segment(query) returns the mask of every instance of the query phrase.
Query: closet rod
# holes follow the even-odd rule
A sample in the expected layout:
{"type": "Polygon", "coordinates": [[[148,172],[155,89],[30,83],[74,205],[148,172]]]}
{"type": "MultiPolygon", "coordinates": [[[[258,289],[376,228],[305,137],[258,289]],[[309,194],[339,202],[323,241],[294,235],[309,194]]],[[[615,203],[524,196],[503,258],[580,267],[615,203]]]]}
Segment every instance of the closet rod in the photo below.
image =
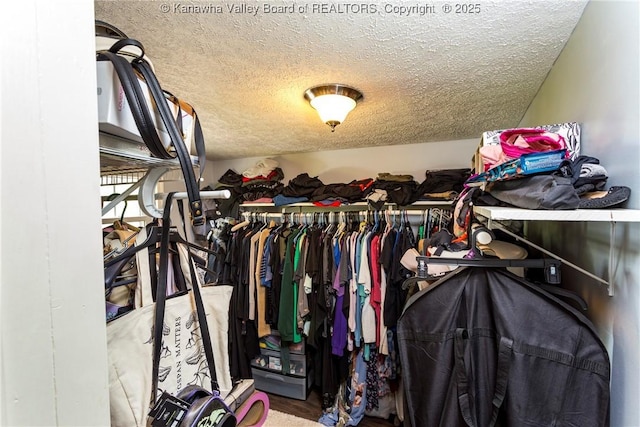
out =
{"type": "Polygon", "coordinates": [[[423,216],[426,209],[421,211],[415,210],[406,211],[400,210],[395,210],[391,211],[384,209],[386,210],[375,211],[371,210],[347,211],[338,211],[334,210],[322,211],[321,210],[315,211],[300,211],[278,212],[261,212],[256,210],[252,211],[245,211],[240,214],[254,214],[257,216],[262,216],[267,215],[267,218],[280,218],[284,215],[300,214],[315,214],[322,213],[326,214],[331,213],[338,213],[342,212],[347,213],[353,213],[358,214],[364,212],[372,213],[375,212],[383,213],[388,212],[394,215],[400,215],[405,214],[415,216],[423,216]]]}
{"type": "MultiPolygon", "coordinates": [[[[422,210],[382,210],[376,212],[382,213],[388,212],[392,215],[401,215],[403,214],[417,216],[423,216],[427,210],[434,209],[438,209],[446,211],[449,211],[446,209],[430,207],[422,210]]],[[[375,212],[377,211],[369,211],[371,212],[375,212]]]]}
{"type": "MultiPolygon", "coordinates": [[[[143,192],[139,194],[139,203],[144,213],[154,218],[162,218],[162,210],[158,209],[156,206],[155,200],[166,200],[166,194],[154,192],[154,187],[150,186],[143,186],[143,192]]],[[[214,191],[201,191],[199,194],[201,199],[227,199],[231,197],[231,194],[229,190],[218,190],[214,191]]],[[[188,195],[187,192],[176,192],[174,195],[174,199],[188,199],[188,195]]]]}
{"type": "MultiPolygon", "coordinates": [[[[363,212],[371,214],[375,212],[384,213],[388,212],[393,215],[400,215],[404,214],[416,216],[423,216],[427,210],[435,208],[427,208],[423,210],[386,210],[388,209],[380,210],[335,210],[335,207],[331,210],[322,211],[324,210],[306,211],[303,210],[297,211],[269,212],[263,212],[256,210],[246,210],[242,213],[254,213],[257,215],[266,215],[269,217],[280,217],[284,214],[288,215],[292,214],[307,213],[338,213],[342,212],[347,213],[353,213],[358,214],[363,212]]],[[[434,209],[440,209],[439,207],[434,209]]]]}
{"type": "MultiPolygon", "coordinates": [[[[102,215],[104,215],[112,209],[119,203],[123,201],[134,191],[141,185],[141,181],[139,181],[131,186],[124,192],[121,194],[102,209],[102,215]]],[[[199,192],[201,199],[228,199],[232,196],[229,190],[217,190],[215,191],[203,191],[199,192]]],[[[174,194],[174,199],[188,199],[188,196],[187,192],[178,192],[174,194]]],[[[164,195],[158,195],[157,198],[164,198],[164,195]]]]}
{"type": "MultiPolygon", "coordinates": [[[[216,190],[212,191],[200,191],[199,194],[201,199],[229,199],[231,196],[231,192],[228,190],[216,190]]],[[[176,192],[173,197],[176,199],[187,199],[188,197],[187,192],[176,192]]]]}

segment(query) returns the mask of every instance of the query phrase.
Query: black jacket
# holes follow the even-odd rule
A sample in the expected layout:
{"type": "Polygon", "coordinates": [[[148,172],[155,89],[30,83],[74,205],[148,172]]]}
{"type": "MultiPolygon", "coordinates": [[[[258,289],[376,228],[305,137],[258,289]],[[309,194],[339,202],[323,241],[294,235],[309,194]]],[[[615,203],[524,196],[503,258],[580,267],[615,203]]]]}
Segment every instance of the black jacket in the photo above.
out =
{"type": "Polygon", "coordinates": [[[408,302],[398,324],[399,349],[403,372],[407,424],[415,427],[498,426],[548,426],[597,427],[609,425],[609,392],[610,362],[605,348],[588,320],[581,313],[527,281],[500,269],[473,267],[460,270],[413,296],[408,302]]]}

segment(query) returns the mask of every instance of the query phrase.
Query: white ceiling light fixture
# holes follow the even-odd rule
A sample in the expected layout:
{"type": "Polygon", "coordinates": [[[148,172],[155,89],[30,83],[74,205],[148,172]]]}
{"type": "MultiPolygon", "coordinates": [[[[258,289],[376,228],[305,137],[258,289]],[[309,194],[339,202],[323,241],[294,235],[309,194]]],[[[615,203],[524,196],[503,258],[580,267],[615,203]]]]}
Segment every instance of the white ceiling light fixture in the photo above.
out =
{"type": "Polygon", "coordinates": [[[331,131],[334,132],[337,125],[343,123],[347,116],[355,107],[358,101],[363,98],[362,93],[356,89],[342,84],[327,84],[317,86],[307,89],[304,93],[305,98],[318,113],[322,121],[331,127],[331,131]]]}

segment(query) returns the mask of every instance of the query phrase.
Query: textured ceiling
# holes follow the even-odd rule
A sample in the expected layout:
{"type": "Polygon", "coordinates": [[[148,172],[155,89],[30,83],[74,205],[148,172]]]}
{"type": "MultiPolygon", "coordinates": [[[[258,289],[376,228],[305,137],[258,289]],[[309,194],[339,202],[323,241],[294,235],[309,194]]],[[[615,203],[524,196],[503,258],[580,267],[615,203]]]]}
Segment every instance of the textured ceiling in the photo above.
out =
{"type": "Polygon", "coordinates": [[[581,16],[587,1],[478,1],[479,13],[443,13],[446,8],[456,4],[443,1],[370,3],[367,9],[359,3],[316,3],[301,1],[188,2],[168,1],[109,1],[95,1],[95,18],[111,23],[144,45],[163,87],[193,105],[201,118],[209,159],[223,159],[336,149],[478,138],[483,131],[517,125],[581,16]],[[323,83],[343,83],[360,89],[365,97],[333,134],[303,98],[304,89],[323,83]],[[395,13],[399,6],[431,5],[424,15],[395,13]],[[283,13],[264,13],[267,6],[285,6],[283,13]],[[246,7],[238,13],[230,13],[230,6],[246,7]],[[246,6],[259,9],[256,15],[249,13],[246,6]]]}

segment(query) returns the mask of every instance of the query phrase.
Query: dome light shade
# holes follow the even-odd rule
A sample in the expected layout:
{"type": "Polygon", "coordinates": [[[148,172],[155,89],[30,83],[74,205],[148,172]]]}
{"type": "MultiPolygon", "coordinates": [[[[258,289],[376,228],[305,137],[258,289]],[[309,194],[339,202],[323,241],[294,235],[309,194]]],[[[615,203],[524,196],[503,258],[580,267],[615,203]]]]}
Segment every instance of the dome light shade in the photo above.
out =
{"type": "Polygon", "coordinates": [[[335,131],[335,127],[339,124],[343,123],[347,116],[355,107],[358,100],[362,99],[363,95],[357,90],[351,87],[339,84],[330,84],[326,85],[322,85],[310,88],[305,91],[304,96],[314,109],[316,109],[322,121],[330,126],[332,131],[335,131]]]}
{"type": "Polygon", "coordinates": [[[324,123],[337,122],[338,124],[343,122],[346,118],[349,112],[355,108],[356,103],[353,99],[340,95],[323,95],[313,98],[310,102],[313,108],[317,110],[320,117],[324,123]]]}

